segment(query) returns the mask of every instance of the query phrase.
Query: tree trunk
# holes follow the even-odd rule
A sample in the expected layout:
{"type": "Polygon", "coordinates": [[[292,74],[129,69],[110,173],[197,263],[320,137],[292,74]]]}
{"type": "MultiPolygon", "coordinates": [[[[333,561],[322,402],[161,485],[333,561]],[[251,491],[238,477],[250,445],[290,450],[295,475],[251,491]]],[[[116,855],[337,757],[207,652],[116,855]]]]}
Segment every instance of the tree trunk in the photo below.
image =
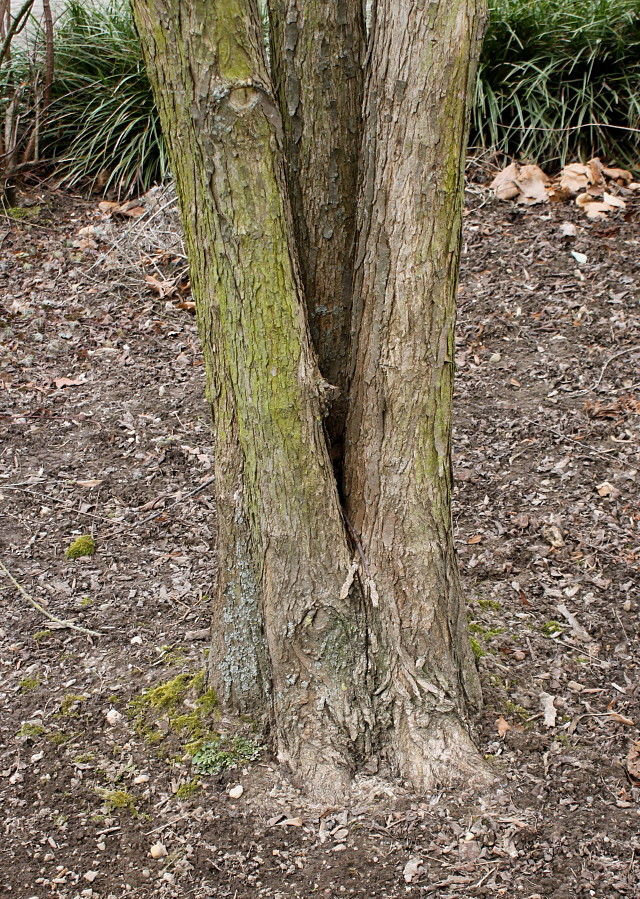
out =
{"type": "Polygon", "coordinates": [[[181,208],[207,376],[207,391],[214,419],[218,567],[209,673],[221,701],[236,711],[270,723],[278,753],[310,791],[329,795],[343,790],[367,749],[371,719],[367,683],[366,619],[362,595],[353,573],[334,479],[322,427],[322,409],[327,387],[317,368],[308,334],[281,154],[281,118],[272,90],[256,0],[195,3],[178,0],[135,0],[134,12],[168,147],[181,208]]]}
{"type": "Polygon", "coordinates": [[[379,0],[372,35],[371,56],[366,85],[362,193],[360,198],[354,305],[354,367],[351,383],[345,466],[347,512],[361,539],[371,578],[369,593],[377,639],[375,709],[380,740],[393,767],[420,790],[450,779],[452,772],[477,767],[478,759],[461,724],[468,708],[480,704],[480,689],[468,637],[465,610],[454,549],[451,513],[451,410],[454,364],[454,330],[469,97],[479,48],[482,0],[449,0],[432,3],[379,0]]]}
{"type": "Polygon", "coordinates": [[[326,421],[336,467],[340,469],[346,411],[346,382],[350,361],[351,298],[359,152],[361,140],[361,118],[365,29],[361,0],[342,0],[336,3],[325,0],[269,0],[271,59],[273,78],[283,118],[285,154],[296,236],[311,333],[322,375],[336,389],[326,421]]]}
{"type": "Polygon", "coordinates": [[[361,22],[350,0],[273,0],[272,42],[285,124],[272,86],[256,0],[134,0],[134,12],[167,143],[180,202],[214,423],[218,559],[209,675],[223,705],[271,725],[277,752],[307,789],[328,800],[343,793],[356,769],[372,754],[385,755],[392,768],[421,790],[481,768],[463,722],[481,696],[470,650],[452,536],[450,459],[453,327],[459,246],[467,102],[478,46],[480,0],[381,0],[369,47],[358,220],[345,481],[351,539],[347,538],[322,418],[332,391],[316,366],[296,245],[302,247],[304,278],[324,372],[340,383],[345,361],[344,319],[350,303],[349,216],[353,216],[354,150],[344,123],[357,114],[343,96],[349,68],[358,61],[361,22]],[[295,222],[289,199],[282,146],[289,152],[289,182],[295,194],[295,222]],[[329,102],[312,82],[321,73],[329,102]],[[324,296],[331,313],[315,312],[324,296]],[[349,32],[358,46],[347,47],[349,32]]]}

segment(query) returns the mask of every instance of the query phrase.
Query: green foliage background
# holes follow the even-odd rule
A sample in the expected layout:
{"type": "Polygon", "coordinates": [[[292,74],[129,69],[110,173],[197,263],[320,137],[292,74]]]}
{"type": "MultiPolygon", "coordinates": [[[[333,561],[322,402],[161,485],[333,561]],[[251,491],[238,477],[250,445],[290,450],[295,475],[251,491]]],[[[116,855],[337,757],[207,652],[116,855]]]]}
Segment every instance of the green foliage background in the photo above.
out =
{"type": "MultiPolygon", "coordinates": [[[[640,0],[491,0],[490,19],[476,82],[476,102],[472,114],[470,145],[553,167],[574,159],[599,155],[609,161],[638,167],[640,141],[640,0]]],[[[40,136],[40,158],[53,163],[67,185],[83,184],[124,193],[143,189],[168,177],[168,162],[160,126],[127,0],[111,0],[107,3],[69,1],[56,26],[54,99],[40,136]]],[[[36,32],[35,47],[18,49],[0,74],[0,113],[8,101],[10,84],[20,84],[20,110],[26,134],[33,114],[33,97],[43,45],[43,35],[36,32]]]]}

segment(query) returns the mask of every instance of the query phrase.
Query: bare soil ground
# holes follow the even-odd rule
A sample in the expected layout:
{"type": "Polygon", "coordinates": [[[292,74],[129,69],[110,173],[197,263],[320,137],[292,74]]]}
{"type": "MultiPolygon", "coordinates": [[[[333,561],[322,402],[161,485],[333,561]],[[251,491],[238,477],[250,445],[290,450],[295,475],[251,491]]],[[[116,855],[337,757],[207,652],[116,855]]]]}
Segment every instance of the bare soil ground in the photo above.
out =
{"type": "MultiPolygon", "coordinates": [[[[36,610],[1,570],[0,893],[17,899],[155,897],[406,897],[640,897],[639,709],[638,574],[640,430],[640,203],[603,222],[588,222],[574,206],[519,207],[494,201],[483,187],[471,186],[467,202],[458,337],[455,448],[457,538],[486,705],[475,724],[476,740],[499,774],[496,786],[482,796],[463,790],[418,797],[380,775],[360,778],[354,796],[340,808],[311,807],[264,751],[253,763],[207,777],[195,773],[183,745],[208,725],[192,718],[195,697],[185,694],[156,709],[130,707],[148,688],[203,669],[215,557],[209,421],[197,333],[186,303],[134,285],[102,260],[99,229],[109,227],[94,202],[42,190],[23,197],[22,220],[0,219],[1,428],[0,463],[0,558],[22,588],[51,614],[98,633],[99,637],[58,625],[36,610]],[[96,555],[71,561],[64,552],[76,536],[94,534],[96,555]],[[562,237],[562,222],[574,222],[576,237],[562,237]],[[168,854],[154,860],[149,849],[158,842],[168,854]],[[233,800],[228,789],[240,783],[245,792],[233,800]]],[[[150,271],[162,285],[174,262],[159,255],[150,271]]],[[[214,720],[215,729],[229,729],[233,722],[214,720]]]]}

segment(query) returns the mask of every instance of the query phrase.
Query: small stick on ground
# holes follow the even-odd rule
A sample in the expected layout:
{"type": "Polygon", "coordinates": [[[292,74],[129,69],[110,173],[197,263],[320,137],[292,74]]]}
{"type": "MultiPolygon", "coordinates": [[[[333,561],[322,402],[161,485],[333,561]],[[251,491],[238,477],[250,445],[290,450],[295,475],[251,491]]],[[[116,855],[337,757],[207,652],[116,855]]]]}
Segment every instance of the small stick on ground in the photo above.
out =
{"type": "Polygon", "coordinates": [[[69,621],[61,619],[48,612],[44,607],[31,597],[9,571],[4,564],[0,560],[0,567],[9,578],[14,586],[35,609],[50,620],[65,628],[71,629],[94,636],[102,636],[102,634],[75,624],[69,621]]]}

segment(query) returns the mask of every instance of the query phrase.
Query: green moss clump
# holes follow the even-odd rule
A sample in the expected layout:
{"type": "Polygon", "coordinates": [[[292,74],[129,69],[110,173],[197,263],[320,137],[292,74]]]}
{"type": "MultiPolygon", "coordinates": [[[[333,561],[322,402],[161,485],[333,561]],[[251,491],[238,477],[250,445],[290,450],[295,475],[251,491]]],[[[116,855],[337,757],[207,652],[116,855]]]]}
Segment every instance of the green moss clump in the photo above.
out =
{"type": "Polygon", "coordinates": [[[132,701],[131,707],[142,710],[147,708],[160,711],[174,709],[181,702],[188,691],[193,678],[188,674],[182,674],[168,682],[157,686],[146,691],[137,699],[132,701]]]}
{"type": "Polygon", "coordinates": [[[179,675],[168,682],[149,689],[129,704],[129,711],[135,718],[135,729],[149,745],[160,744],[168,734],[173,733],[188,738],[190,742],[208,739],[217,734],[211,732],[208,720],[214,715],[217,709],[217,700],[213,689],[204,690],[206,674],[202,671],[194,675],[186,673],[179,675]],[[159,717],[167,722],[166,730],[157,727],[159,717]]]}
{"type": "Polygon", "coordinates": [[[60,705],[59,716],[78,717],[78,708],[80,704],[86,701],[86,696],[78,694],[68,693],[65,696],[60,705]]]}
{"type": "Polygon", "coordinates": [[[563,627],[556,620],[551,620],[542,627],[542,633],[546,636],[550,637],[554,637],[563,632],[563,627]]]}
{"type": "MultiPolygon", "coordinates": [[[[82,608],[88,608],[92,606],[94,601],[89,597],[88,596],[83,598],[80,604],[81,609],[82,608]]],[[[94,550],[95,552],[95,547],[94,550]]]]}
{"type": "Polygon", "coordinates": [[[486,653],[478,639],[474,636],[470,636],[470,645],[476,661],[479,661],[486,653]]]}
{"type": "Polygon", "coordinates": [[[36,689],[40,684],[40,677],[37,675],[29,675],[21,680],[19,686],[20,692],[25,693],[29,692],[36,689]]]}
{"type": "Polygon", "coordinates": [[[176,792],[176,797],[181,800],[186,800],[190,798],[200,790],[201,788],[200,782],[198,778],[194,778],[194,779],[181,785],[176,792]]]}
{"type": "Polygon", "coordinates": [[[137,800],[135,796],[123,790],[109,790],[98,788],[97,792],[105,802],[109,812],[119,810],[125,810],[130,811],[135,817],[138,814],[136,804],[137,800]]]}
{"type": "Polygon", "coordinates": [[[72,739],[73,735],[72,734],[68,734],[63,731],[56,732],[51,732],[47,734],[47,739],[55,745],[62,745],[68,742],[72,739]]]}
{"type": "Polygon", "coordinates": [[[77,537],[67,549],[65,553],[66,557],[70,559],[77,559],[82,557],[91,556],[96,552],[96,545],[92,536],[88,535],[77,537]]]}
{"type": "Polygon", "coordinates": [[[52,631],[48,629],[44,629],[36,632],[33,636],[34,641],[39,644],[40,641],[52,636],[52,631]]]}
{"type": "Polygon", "coordinates": [[[484,610],[493,610],[498,611],[501,607],[500,601],[489,599],[478,600],[478,605],[484,610]]]}
{"type": "Polygon", "coordinates": [[[17,221],[28,220],[34,220],[38,218],[40,214],[41,208],[40,206],[33,206],[31,207],[10,207],[6,209],[7,216],[17,221]]]}
{"type": "Polygon", "coordinates": [[[93,761],[95,757],[92,752],[87,752],[79,755],[73,758],[72,760],[74,764],[87,764],[93,761]]]}
{"type": "Polygon", "coordinates": [[[29,723],[24,723],[16,734],[17,737],[22,737],[30,739],[34,739],[46,733],[46,729],[42,726],[29,723]]]}

